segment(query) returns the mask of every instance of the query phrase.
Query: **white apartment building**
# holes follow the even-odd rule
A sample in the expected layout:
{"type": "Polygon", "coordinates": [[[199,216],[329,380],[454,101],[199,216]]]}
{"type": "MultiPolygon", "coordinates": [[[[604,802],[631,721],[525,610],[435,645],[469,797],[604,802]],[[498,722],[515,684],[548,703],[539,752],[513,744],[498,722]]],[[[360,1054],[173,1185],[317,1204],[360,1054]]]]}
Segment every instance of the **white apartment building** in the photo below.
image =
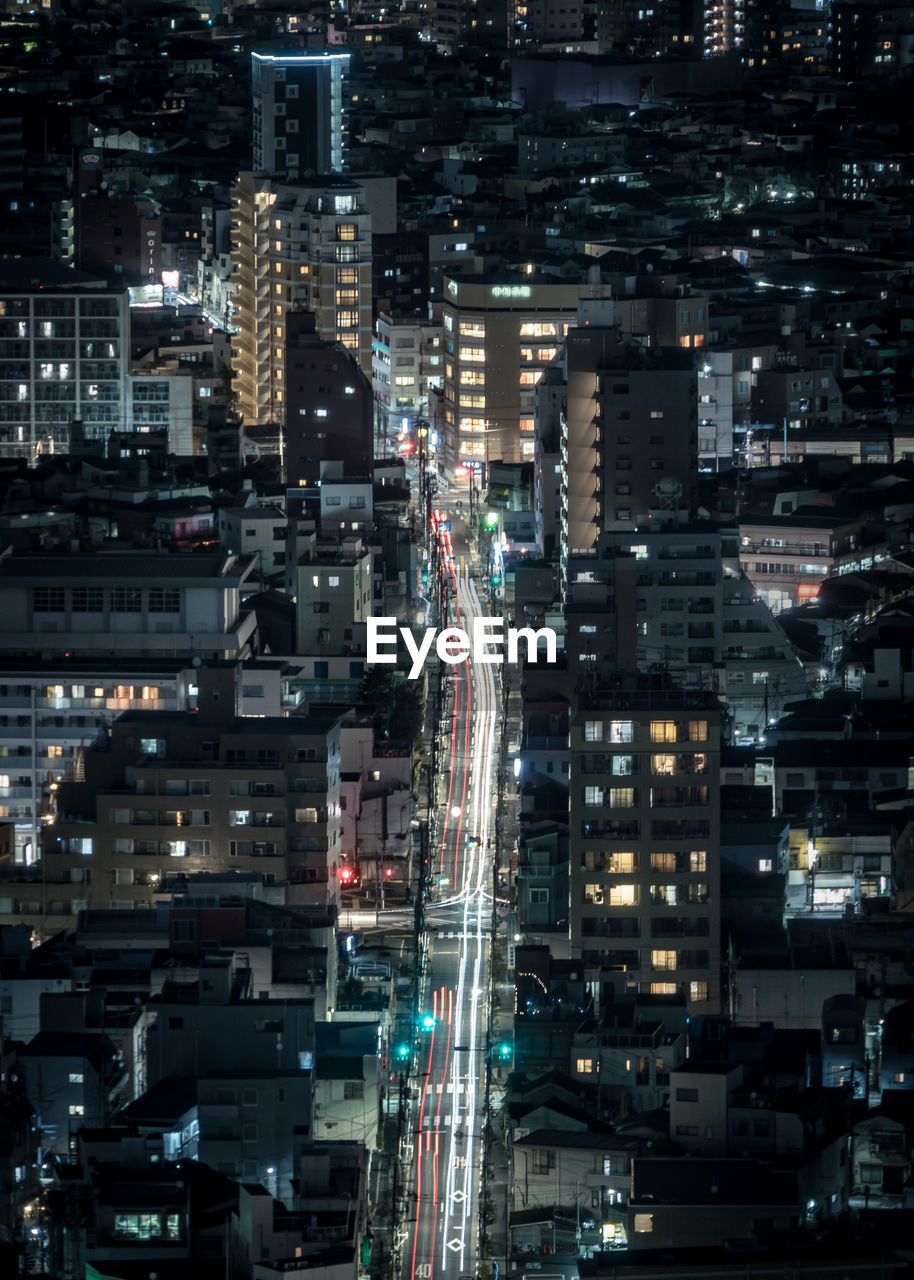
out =
{"type": "Polygon", "coordinates": [[[382,313],[377,318],[372,353],[372,381],[378,416],[378,433],[381,443],[378,452],[383,455],[396,451],[396,440],[400,430],[414,428],[417,419],[429,417],[429,391],[432,386],[439,386],[443,375],[442,342],[440,325],[417,314],[382,313]]]}
{"type": "MultiPolygon", "coordinates": [[[[194,454],[193,428],[194,406],[194,393],[200,389],[190,371],[178,372],[159,368],[141,372],[133,372],[127,376],[126,416],[127,428],[141,433],[162,430],[167,432],[169,453],[185,457],[194,454]]],[[[211,384],[208,389],[208,396],[213,393],[211,384]]]]}
{"type": "Polygon", "coordinates": [[[698,387],[698,463],[700,469],[715,471],[731,467],[733,456],[734,399],[733,388],[733,353],[707,351],[697,369],[698,387]]]}

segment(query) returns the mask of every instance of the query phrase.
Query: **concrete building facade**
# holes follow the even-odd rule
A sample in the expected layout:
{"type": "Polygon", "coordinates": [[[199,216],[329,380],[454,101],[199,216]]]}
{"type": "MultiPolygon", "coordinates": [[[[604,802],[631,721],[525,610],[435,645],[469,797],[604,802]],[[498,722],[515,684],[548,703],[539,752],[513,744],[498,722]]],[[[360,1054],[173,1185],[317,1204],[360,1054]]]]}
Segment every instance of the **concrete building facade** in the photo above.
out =
{"type": "Polygon", "coordinates": [[[496,277],[473,275],[446,275],[442,313],[444,336],[444,431],[454,433],[456,463],[479,470],[490,460],[521,461],[534,459],[534,390],[550,362],[558,356],[563,337],[575,319],[582,286],[579,282],[559,282],[518,274],[500,274],[496,277]]]}
{"type": "Polygon", "coordinates": [[[631,689],[581,696],[571,720],[569,793],[576,816],[570,830],[571,872],[569,931],[572,955],[618,971],[620,993],[684,995],[692,1012],[717,1012],[720,996],[719,873],[719,775],[720,711],[716,697],[702,692],[631,689]]]}
{"type": "Polygon", "coordinates": [[[346,130],[343,88],[350,55],[344,52],[318,51],[298,52],[252,53],[253,130],[253,168],[282,174],[291,179],[332,172],[341,172],[344,166],[346,130]]]}
{"type": "Polygon", "coordinates": [[[291,310],[308,309],[314,313],[317,335],[326,342],[337,343],[352,353],[367,376],[371,370],[371,214],[366,211],[362,188],[344,177],[315,178],[292,185],[258,173],[242,172],[233,191],[232,259],[235,270],[233,368],[237,406],[247,424],[282,423],[286,420],[286,315],[291,310]]]}

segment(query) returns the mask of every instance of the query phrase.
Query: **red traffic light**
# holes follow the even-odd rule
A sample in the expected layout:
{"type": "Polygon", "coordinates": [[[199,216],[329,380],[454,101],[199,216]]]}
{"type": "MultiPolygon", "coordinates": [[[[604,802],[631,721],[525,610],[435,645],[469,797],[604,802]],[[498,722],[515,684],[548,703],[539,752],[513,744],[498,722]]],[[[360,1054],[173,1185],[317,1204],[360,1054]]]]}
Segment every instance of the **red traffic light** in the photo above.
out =
{"type": "Polygon", "coordinates": [[[339,873],[340,879],[343,883],[348,883],[353,879],[354,873],[353,869],[348,866],[342,866],[339,873]]]}
{"type": "Polygon", "coordinates": [[[389,880],[393,878],[394,874],[394,868],[391,866],[389,866],[384,869],[384,875],[385,879],[389,880]]]}

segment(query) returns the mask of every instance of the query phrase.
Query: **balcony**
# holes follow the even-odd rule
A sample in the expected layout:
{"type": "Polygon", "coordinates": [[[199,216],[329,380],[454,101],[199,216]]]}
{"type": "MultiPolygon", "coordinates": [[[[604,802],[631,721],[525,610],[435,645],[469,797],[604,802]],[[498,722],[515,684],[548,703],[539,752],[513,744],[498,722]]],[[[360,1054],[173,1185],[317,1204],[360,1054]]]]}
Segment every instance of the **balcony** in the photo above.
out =
{"type": "Polygon", "coordinates": [[[568,871],[567,863],[555,865],[546,863],[519,863],[515,874],[517,879],[555,879],[563,877],[567,877],[568,871]]]}
{"type": "Polygon", "coordinates": [[[567,733],[559,735],[525,735],[520,751],[552,751],[567,750],[569,745],[567,733]]]}
{"type": "Polygon", "coordinates": [[[581,834],[583,839],[612,840],[638,840],[640,835],[640,824],[637,820],[627,822],[581,822],[581,834]]]}

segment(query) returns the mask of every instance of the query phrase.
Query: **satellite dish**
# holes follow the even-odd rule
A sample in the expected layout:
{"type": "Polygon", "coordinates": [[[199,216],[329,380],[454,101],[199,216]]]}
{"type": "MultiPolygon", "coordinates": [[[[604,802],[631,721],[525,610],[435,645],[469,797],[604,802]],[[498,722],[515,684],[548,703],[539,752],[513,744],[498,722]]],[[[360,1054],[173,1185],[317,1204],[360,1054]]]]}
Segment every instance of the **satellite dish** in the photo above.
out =
{"type": "Polygon", "coordinates": [[[682,481],[675,477],[664,477],[656,482],[654,486],[654,493],[663,508],[668,510],[676,508],[683,491],[682,481]]]}

